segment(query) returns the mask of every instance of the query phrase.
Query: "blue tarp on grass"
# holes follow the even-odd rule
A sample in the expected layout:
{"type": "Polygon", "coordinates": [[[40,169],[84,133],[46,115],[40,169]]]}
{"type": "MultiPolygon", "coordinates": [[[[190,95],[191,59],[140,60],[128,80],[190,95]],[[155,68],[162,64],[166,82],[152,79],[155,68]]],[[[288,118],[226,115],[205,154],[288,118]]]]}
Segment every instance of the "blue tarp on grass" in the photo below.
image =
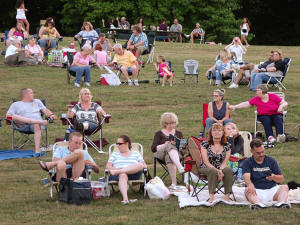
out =
{"type": "Polygon", "coordinates": [[[45,152],[37,153],[36,154],[34,150],[20,150],[17,149],[13,150],[0,150],[0,161],[2,160],[13,159],[22,158],[26,158],[41,157],[46,155],[46,153],[45,152]]]}

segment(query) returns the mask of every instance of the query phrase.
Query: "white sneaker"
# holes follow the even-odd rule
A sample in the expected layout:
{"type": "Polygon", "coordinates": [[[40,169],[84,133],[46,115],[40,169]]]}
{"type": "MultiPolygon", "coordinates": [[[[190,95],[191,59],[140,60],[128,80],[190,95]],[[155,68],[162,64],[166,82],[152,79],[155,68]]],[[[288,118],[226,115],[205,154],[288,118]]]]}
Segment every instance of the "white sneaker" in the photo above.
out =
{"type": "Polygon", "coordinates": [[[284,134],[280,134],[282,135],[278,135],[277,138],[277,142],[283,143],[284,141],[285,143],[286,137],[284,134]]]}
{"type": "Polygon", "coordinates": [[[85,85],[89,87],[91,86],[89,82],[85,82],[85,85]]]}
{"type": "Polygon", "coordinates": [[[183,167],[179,169],[178,170],[180,174],[184,174],[186,172],[184,167],[183,167]]]}
{"type": "Polygon", "coordinates": [[[132,86],[132,82],[133,81],[129,80],[127,81],[129,86],[132,86]]]}
{"type": "Polygon", "coordinates": [[[233,83],[227,88],[238,88],[238,85],[234,83],[233,83]]]}
{"type": "Polygon", "coordinates": [[[188,38],[191,36],[189,35],[184,34],[185,37],[188,38]]]}
{"type": "Polygon", "coordinates": [[[138,81],[139,80],[134,80],[134,84],[135,86],[139,86],[138,81]]]}
{"type": "Polygon", "coordinates": [[[80,87],[80,84],[75,82],[74,85],[76,87],[80,87]]]}
{"type": "Polygon", "coordinates": [[[250,207],[251,210],[260,209],[264,209],[268,207],[262,203],[257,203],[255,204],[251,204],[250,207]]]}
{"type": "Polygon", "coordinates": [[[273,143],[277,140],[272,136],[270,136],[269,135],[268,140],[270,143],[273,143]]]}
{"type": "Polygon", "coordinates": [[[291,208],[291,204],[282,202],[278,202],[274,204],[273,207],[278,208],[283,208],[290,209],[291,208]]]}
{"type": "Polygon", "coordinates": [[[174,191],[176,189],[176,185],[175,184],[171,184],[168,188],[170,191],[174,191]]]}

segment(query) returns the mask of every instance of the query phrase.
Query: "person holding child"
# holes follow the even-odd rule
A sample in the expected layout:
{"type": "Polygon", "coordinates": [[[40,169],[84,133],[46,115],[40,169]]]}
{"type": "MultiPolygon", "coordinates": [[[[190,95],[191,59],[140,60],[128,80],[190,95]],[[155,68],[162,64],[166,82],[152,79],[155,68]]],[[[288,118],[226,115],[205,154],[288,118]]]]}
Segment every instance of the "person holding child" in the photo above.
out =
{"type": "Polygon", "coordinates": [[[40,38],[39,43],[44,52],[45,48],[46,49],[50,50],[56,47],[56,38],[60,38],[61,37],[59,33],[55,27],[55,24],[52,18],[48,18],[46,21],[44,26],[42,26],[39,32],[39,36],[40,38]]]}
{"type": "Polygon", "coordinates": [[[164,56],[158,56],[157,59],[157,63],[154,62],[153,64],[155,68],[159,74],[159,76],[163,78],[162,82],[162,86],[165,86],[165,83],[166,79],[169,79],[169,83],[172,88],[173,84],[173,76],[175,75],[171,70],[169,66],[169,65],[168,61],[167,63],[164,56]]]}

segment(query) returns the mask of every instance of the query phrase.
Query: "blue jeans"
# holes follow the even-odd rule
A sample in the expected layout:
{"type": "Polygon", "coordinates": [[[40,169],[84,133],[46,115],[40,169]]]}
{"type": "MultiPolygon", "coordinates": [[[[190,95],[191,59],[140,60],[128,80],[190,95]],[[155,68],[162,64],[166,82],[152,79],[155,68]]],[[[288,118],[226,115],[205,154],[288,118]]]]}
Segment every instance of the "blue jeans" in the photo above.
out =
{"type": "Polygon", "coordinates": [[[274,136],[273,133],[272,126],[275,126],[277,137],[279,134],[283,134],[283,115],[281,114],[278,114],[274,115],[258,115],[257,118],[263,124],[267,139],[270,136],[274,136]]]}
{"type": "Polygon", "coordinates": [[[81,78],[84,74],[84,82],[90,82],[90,67],[88,66],[72,66],[71,65],[70,70],[76,72],[76,77],[75,82],[79,84],[81,83],[81,78]]]}
{"type": "Polygon", "coordinates": [[[255,73],[251,75],[251,77],[250,90],[255,91],[256,91],[256,87],[261,84],[262,84],[264,80],[266,83],[269,78],[269,76],[265,73],[255,73]]]}
{"type": "MultiPolygon", "coordinates": [[[[205,122],[206,122],[206,128],[205,129],[207,134],[208,131],[214,123],[216,123],[213,119],[209,118],[207,118],[205,122]]],[[[227,119],[223,121],[223,125],[228,124],[226,123],[232,122],[232,119],[228,119],[230,118],[227,119]]]]}
{"type": "MultiPolygon", "coordinates": [[[[216,70],[215,73],[216,80],[215,84],[217,85],[221,84],[221,83],[223,76],[223,72],[225,71],[221,71],[221,72],[218,70],[216,70]]],[[[226,77],[231,78],[232,78],[232,72],[228,72],[226,76],[226,77]]]]}
{"type": "MultiPolygon", "coordinates": [[[[47,41],[43,39],[39,39],[38,44],[39,44],[41,48],[46,49],[48,48],[47,41]]],[[[56,46],[56,39],[52,39],[51,41],[50,48],[55,48],[56,46]]]]}

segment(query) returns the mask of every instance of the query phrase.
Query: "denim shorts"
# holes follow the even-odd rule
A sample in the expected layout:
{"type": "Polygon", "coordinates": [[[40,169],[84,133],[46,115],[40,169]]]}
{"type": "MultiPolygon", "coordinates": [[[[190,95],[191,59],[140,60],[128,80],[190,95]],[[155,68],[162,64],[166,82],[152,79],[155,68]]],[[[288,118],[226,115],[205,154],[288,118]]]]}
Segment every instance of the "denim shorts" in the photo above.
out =
{"type": "MultiPolygon", "coordinates": [[[[34,133],[34,125],[32,124],[24,124],[17,128],[18,131],[25,133],[34,133]]],[[[45,130],[46,127],[45,126],[41,126],[41,129],[44,130],[45,130]]]]}
{"type": "MultiPolygon", "coordinates": [[[[140,171],[134,174],[127,174],[128,178],[128,180],[139,180],[141,175],[142,175],[142,171],[140,171]]],[[[119,177],[116,175],[110,175],[109,177],[109,181],[119,181],[119,177]]]]}

